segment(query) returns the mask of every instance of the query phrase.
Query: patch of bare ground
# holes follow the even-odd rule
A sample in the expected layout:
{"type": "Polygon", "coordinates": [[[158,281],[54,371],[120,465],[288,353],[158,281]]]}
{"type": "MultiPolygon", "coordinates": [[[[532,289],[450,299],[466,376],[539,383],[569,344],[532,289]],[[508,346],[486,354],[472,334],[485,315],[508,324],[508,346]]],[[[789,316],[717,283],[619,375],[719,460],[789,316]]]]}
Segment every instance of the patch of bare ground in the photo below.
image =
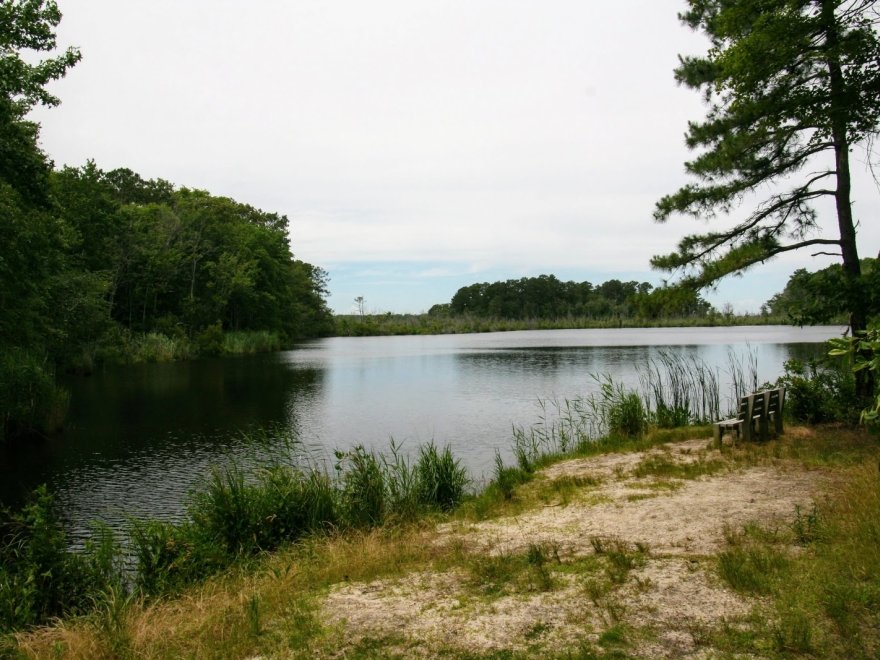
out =
{"type": "Polygon", "coordinates": [[[396,580],[341,585],[331,591],[323,606],[328,620],[341,624],[350,640],[380,636],[406,640],[405,653],[430,655],[440,649],[478,653],[504,649],[537,654],[540,650],[573,648],[583,643],[601,646],[600,632],[618,624],[632,631],[627,652],[638,657],[703,657],[706,650],[696,643],[694,632],[745,616],[754,604],[726,589],[715,576],[710,557],[724,547],[726,530],[757,520],[766,525],[791,523],[796,506],[807,507],[828,479],[826,474],[783,463],[742,467],[728,460],[706,440],[673,443],[644,453],[612,454],[563,462],[546,469],[541,478],[590,477],[589,497],[573,498],[565,505],[536,505],[520,515],[475,523],[446,525],[438,529],[438,543],[458,543],[474,556],[515,557],[537,546],[550,548],[567,565],[594,554],[602,547],[596,539],[611,539],[621,547],[648,549],[622,580],[610,580],[597,568],[591,578],[553,563],[554,587],[546,591],[502,594],[491,599],[481,597],[464,572],[420,573],[396,580]],[[663,465],[717,461],[714,469],[693,478],[682,479],[635,472],[646,459],[659,459],[663,465]],[[605,580],[599,598],[586,584],[590,580],[605,580]]]}
{"type": "Polygon", "coordinates": [[[475,653],[504,649],[523,651],[537,643],[563,648],[573,645],[589,631],[602,624],[601,612],[590,604],[584,591],[573,579],[563,580],[563,584],[552,591],[524,594],[510,594],[487,600],[477,596],[467,587],[468,577],[460,573],[420,573],[396,580],[382,580],[364,584],[342,585],[332,590],[324,603],[324,613],[332,623],[342,623],[351,643],[365,636],[401,638],[407,654],[432,655],[439,648],[475,653]]]}

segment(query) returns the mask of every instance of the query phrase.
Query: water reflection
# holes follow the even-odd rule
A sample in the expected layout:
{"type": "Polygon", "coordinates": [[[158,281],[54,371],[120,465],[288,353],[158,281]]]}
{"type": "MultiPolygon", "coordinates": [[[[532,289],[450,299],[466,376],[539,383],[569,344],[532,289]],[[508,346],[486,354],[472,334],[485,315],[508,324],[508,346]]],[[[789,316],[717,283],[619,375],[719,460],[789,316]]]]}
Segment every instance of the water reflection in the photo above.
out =
{"type": "Polygon", "coordinates": [[[496,448],[508,455],[512,425],[527,425],[536,420],[538,399],[569,399],[598,390],[594,375],[610,373],[618,383],[638,385],[638,368],[664,350],[714,365],[723,387],[730,351],[742,357],[750,350],[758,354],[759,380],[775,380],[788,356],[806,358],[822,349],[818,343],[837,333],[837,329],[755,328],[682,329],[521,332],[460,336],[340,338],[309,342],[292,351],[254,357],[108,369],[89,378],[71,379],[72,404],[70,426],[63,436],[0,454],[0,499],[11,504],[40,482],[49,482],[75,531],[82,533],[92,519],[102,519],[118,529],[125,526],[126,516],[179,518],[188,491],[208,472],[210,465],[231,456],[247,463],[272,450],[247,441],[240,431],[276,425],[297,436],[317,454],[361,444],[384,450],[393,436],[408,452],[431,440],[450,445],[475,478],[490,473],[496,448]]]}
{"type": "Polygon", "coordinates": [[[297,420],[290,415],[291,406],[305,406],[320,396],[323,371],[311,368],[294,369],[273,355],[245,359],[207,360],[176,364],[143,365],[105,370],[87,378],[71,379],[66,383],[72,394],[69,424],[62,435],[5,451],[0,462],[0,496],[5,504],[14,504],[39,483],[46,482],[55,491],[69,519],[80,525],[93,517],[117,523],[126,514],[156,514],[167,518],[180,514],[180,504],[189,489],[222,455],[245,456],[252,450],[241,432],[274,424],[298,430],[297,420]]]}

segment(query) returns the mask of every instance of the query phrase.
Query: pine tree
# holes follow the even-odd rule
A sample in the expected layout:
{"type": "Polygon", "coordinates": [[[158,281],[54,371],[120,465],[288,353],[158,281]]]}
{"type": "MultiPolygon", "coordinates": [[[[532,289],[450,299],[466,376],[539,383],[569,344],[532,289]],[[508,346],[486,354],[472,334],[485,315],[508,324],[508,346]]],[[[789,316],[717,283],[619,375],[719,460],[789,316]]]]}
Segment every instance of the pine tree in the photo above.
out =
{"type": "Polygon", "coordinates": [[[699,288],[784,252],[809,248],[840,257],[847,281],[840,293],[854,333],[865,329],[868,314],[879,311],[866,309],[851,198],[850,151],[858,144],[870,149],[880,117],[880,44],[877,32],[878,13],[873,0],[688,0],[689,9],[679,16],[684,23],[708,36],[712,46],[704,57],[682,57],[675,72],[678,82],[702,92],[709,108],[705,120],[689,124],[685,143],[699,154],[685,166],[698,180],[663,198],[656,205],[654,218],[662,223],[677,212],[717,221],[719,214],[733,218],[727,227],[683,237],[675,253],[653,257],[653,267],[683,273],[682,282],[699,288]],[[838,228],[834,234],[819,235],[815,201],[833,199],[838,228]]]}

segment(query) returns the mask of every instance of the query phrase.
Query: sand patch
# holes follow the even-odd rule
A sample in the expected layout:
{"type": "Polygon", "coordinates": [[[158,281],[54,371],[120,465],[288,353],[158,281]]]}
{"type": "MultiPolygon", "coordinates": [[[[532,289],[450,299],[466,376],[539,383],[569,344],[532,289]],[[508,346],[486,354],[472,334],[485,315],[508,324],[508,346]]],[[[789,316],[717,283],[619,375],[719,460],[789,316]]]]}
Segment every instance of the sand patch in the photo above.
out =
{"type": "Polygon", "coordinates": [[[725,526],[737,528],[752,520],[760,520],[770,524],[785,524],[793,518],[796,507],[808,507],[823,480],[818,473],[806,473],[767,467],[758,467],[695,480],[681,481],[677,490],[664,492],[630,487],[639,480],[622,480],[602,487],[597,493],[606,495],[614,501],[588,506],[571,505],[540,508],[512,518],[481,522],[459,528],[459,533],[464,533],[469,547],[492,553],[517,553],[534,544],[554,544],[563,554],[579,556],[591,552],[592,537],[614,537],[646,545],[653,554],[702,555],[716,552],[723,546],[725,526]],[[634,492],[652,496],[644,499],[631,499],[634,492]]]}
{"type": "Polygon", "coordinates": [[[435,543],[457,543],[473,556],[522,557],[532,545],[546,548],[564,563],[549,563],[554,586],[545,592],[505,593],[487,598],[464,570],[441,573],[421,572],[400,579],[341,585],[331,590],[324,604],[324,616],[344,629],[348,644],[367,637],[396,638],[401,655],[434,655],[438,651],[480,653],[503,649],[527,654],[545,649],[603,648],[602,633],[621,623],[633,632],[625,652],[638,657],[709,657],[696,641],[699,631],[746,616],[754,603],[728,590],[716,576],[713,555],[725,546],[725,532],[756,520],[767,526],[792,524],[796,507],[808,508],[821,488],[829,486],[829,475],[786,464],[738,468],[711,447],[708,439],[669,444],[644,453],[614,454],[567,461],[550,467],[539,478],[551,480],[569,477],[589,479],[580,495],[565,504],[537,506],[520,515],[476,523],[441,525],[435,543]],[[564,570],[565,566],[596,553],[598,538],[638,552],[638,560],[622,581],[610,583],[600,558],[589,560],[593,573],[564,570]],[[633,471],[650,456],[677,463],[724,461],[714,474],[693,479],[664,478],[659,489],[657,476],[634,477],[633,471]],[[588,584],[605,580],[599,596],[588,584]]]}

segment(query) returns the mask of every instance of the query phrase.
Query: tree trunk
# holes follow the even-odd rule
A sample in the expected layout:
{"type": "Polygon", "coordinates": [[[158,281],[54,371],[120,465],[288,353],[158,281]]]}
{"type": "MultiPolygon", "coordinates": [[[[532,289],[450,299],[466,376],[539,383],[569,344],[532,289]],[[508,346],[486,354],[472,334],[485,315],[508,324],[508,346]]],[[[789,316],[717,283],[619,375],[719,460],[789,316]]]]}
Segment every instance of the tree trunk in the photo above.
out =
{"type": "MultiPolygon", "coordinates": [[[[845,84],[838,54],[839,34],[837,22],[834,14],[835,2],[831,0],[821,0],[821,16],[826,39],[826,64],[829,73],[830,91],[829,108],[831,123],[831,134],[835,155],[836,181],[835,200],[843,267],[847,283],[845,294],[849,311],[850,332],[854,336],[865,331],[867,327],[866,307],[862,289],[861,272],[851,200],[851,177],[849,161],[849,142],[846,127],[849,108],[845,98],[845,84]]],[[[872,396],[874,387],[873,377],[867,369],[856,372],[856,389],[859,396],[872,396]]]]}

